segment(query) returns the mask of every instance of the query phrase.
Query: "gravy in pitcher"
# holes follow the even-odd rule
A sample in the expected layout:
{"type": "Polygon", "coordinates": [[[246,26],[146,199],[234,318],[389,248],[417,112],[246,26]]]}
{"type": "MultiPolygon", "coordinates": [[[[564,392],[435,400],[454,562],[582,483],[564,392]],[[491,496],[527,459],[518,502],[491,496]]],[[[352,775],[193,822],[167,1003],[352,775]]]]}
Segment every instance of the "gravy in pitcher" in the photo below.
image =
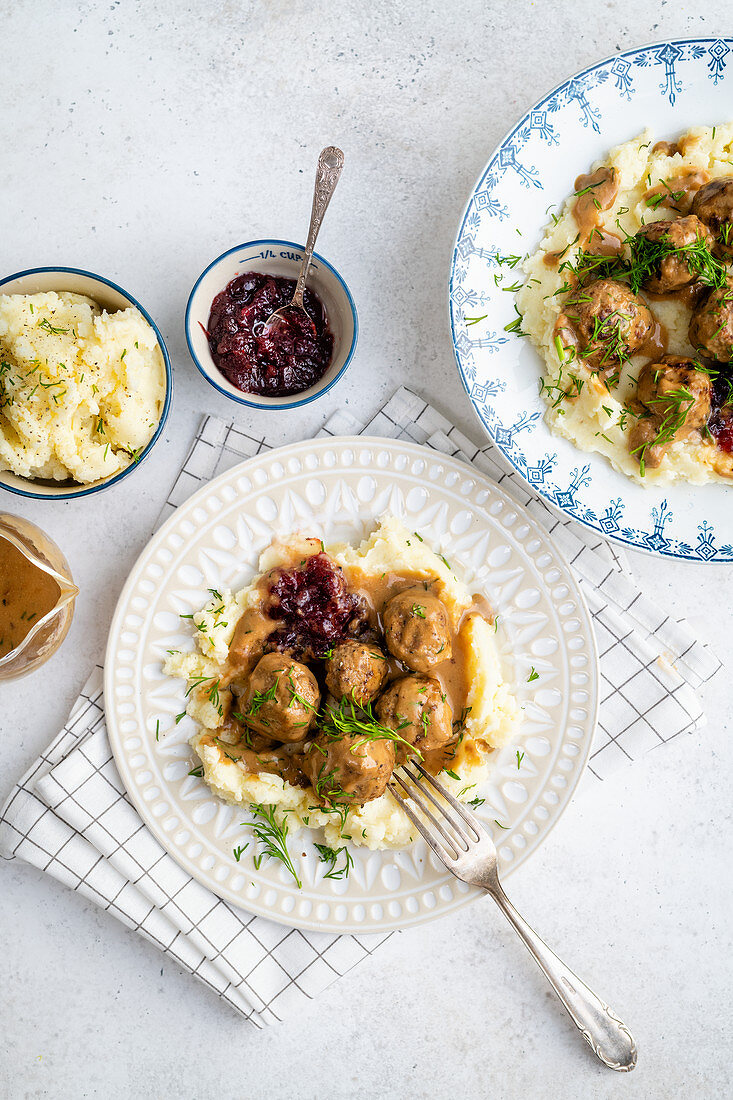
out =
{"type": "Polygon", "coordinates": [[[36,623],[55,607],[60,597],[60,588],[58,582],[46,572],[31,562],[7,539],[0,536],[0,658],[5,656],[20,645],[36,623]]]}

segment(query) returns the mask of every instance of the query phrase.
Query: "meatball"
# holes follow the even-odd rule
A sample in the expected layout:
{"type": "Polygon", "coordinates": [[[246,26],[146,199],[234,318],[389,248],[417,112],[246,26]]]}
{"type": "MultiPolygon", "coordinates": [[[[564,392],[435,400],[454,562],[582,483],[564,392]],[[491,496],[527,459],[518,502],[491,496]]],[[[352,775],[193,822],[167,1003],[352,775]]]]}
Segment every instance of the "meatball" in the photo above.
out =
{"type": "Polygon", "coordinates": [[[429,594],[422,588],[412,588],[395,595],[385,603],[382,614],[386,644],[391,654],[412,670],[419,672],[427,672],[438,662],[449,659],[452,651],[449,619],[446,608],[438,598],[429,594]]]}
{"type": "Polygon", "coordinates": [[[240,708],[247,725],[273,739],[283,742],[302,741],[313,721],[320,701],[320,692],[314,676],[306,666],[281,653],[272,652],[261,658],[245,685],[244,691],[240,698],[240,708]]]}
{"type": "Polygon", "coordinates": [[[366,739],[363,734],[346,734],[336,738],[320,732],[306,749],[302,760],[302,770],[311,783],[319,800],[331,804],[353,804],[360,805],[380,797],[385,791],[395,765],[395,753],[393,741],[387,738],[366,739]]]}
{"type": "Polygon", "coordinates": [[[638,400],[647,409],[647,415],[639,420],[630,433],[630,449],[645,467],[655,468],[660,465],[667,446],[675,439],[683,438],[706,425],[711,410],[711,379],[692,359],[668,355],[659,362],[646,364],[639,373],[637,393],[638,400]]]}
{"type": "MultiPolygon", "coordinates": [[[[637,240],[657,244],[661,243],[678,250],[703,240],[711,250],[714,242],[711,234],[702,221],[693,214],[676,220],[662,220],[643,225],[636,235],[637,240]]],[[[685,251],[666,254],[656,263],[653,271],[644,281],[645,288],[652,292],[662,294],[677,291],[695,282],[698,276],[696,271],[690,268],[685,251]]]]}
{"type": "Polygon", "coordinates": [[[439,681],[431,677],[420,675],[408,675],[393,681],[376,703],[375,708],[377,717],[381,723],[399,734],[400,738],[410,743],[419,753],[423,754],[442,747],[453,739],[452,712],[439,681]]]}
{"type": "Polygon", "coordinates": [[[705,355],[723,362],[730,362],[733,358],[733,278],[729,276],[724,287],[713,288],[699,304],[693,312],[689,327],[689,339],[691,344],[702,351],[705,355]]]}
{"type": "Polygon", "coordinates": [[[380,691],[388,674],[387,659],[378,647],[351,640],[348,640],[333,647],[325,663],[326,683],[327,688],[336,699],[349,697],[362,707],[370,703],[380,691]]]}
{"type": "Polygon", "coordinates": [[[691,212],[707,225],[715,238],[715,250],[718,255],[727,260],[733,259],[733,174],[715,179],[700,188],[697,192],[692,203],[691,212]]]}
{"type": "Polygon", "coordinates": [[[567,302],[560,320],[570,324],[578,340],[580,358],[592,369],[615,369],[619,363],[640,349],[648,338],[653,328],[653,316],[643,300],[623,284],[612,280],[601,279],[579,288],[567,302]]]}

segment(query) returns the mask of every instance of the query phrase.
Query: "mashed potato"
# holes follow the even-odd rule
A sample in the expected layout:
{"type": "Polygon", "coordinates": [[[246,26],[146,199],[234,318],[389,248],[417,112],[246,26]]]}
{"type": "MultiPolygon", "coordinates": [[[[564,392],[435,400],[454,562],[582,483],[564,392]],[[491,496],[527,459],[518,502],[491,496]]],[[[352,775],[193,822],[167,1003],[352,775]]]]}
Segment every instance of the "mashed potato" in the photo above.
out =
{"type": "MultiPolygon", "coordinates": [[[[562,254],[562,261],[574,262],[579,252],[578,225],[573,212],[574,195],[570,196],[547,230],[538,250],[525,263],[527,278],[517,298],[523,328],[541,353],[545,365],[543,393],[548,404],[546,419],[553,432],[572,441],[580,450],[604,454],[615,468],[643,485],[667,484],[679,479],[696,484],[730,479],[733,474],[733,459],[708,440],[678,440],[671,443],[660,466],[640,474],[639,461],[629,452],[628,433],[633,420],[623,408],[633,394],[640,367],[649,357],[633,356],[623,367],[618,386],[610,390],[577,359],[571,369],[584,380],[580,395],[563,401],[553,408],[558,384],[567,385],[567,363],[564,376],[560,377],[561,362],[555,340],[555,325],[566,297],[567,271],[558,270],[561,264],[544,262],[548,253],[562,254]]],[[[703,170],[712,178],[731,174],[733,131],[732,123],[714,128],[701,127],[690,130],[671,147],[661,142],[657,148],[650,130],[611,150],[606,159],[594,163],[593,168],[614,167],[621,182],[613,206],[604,211],[600,227],[618,236],[634,235],[642,224],[672,216],[666,204],[649,205],[649,191],[687,173],[703,170]]],[[[695,356],[687,334],[691,309],[677,299],[648,299],[649,306],[668,334],[668,354],[695,356]]]]}
{"type": "Polygon", "coordinates": [[[139,311],[133,306],[110,315],[87,297],[71,293],[45,292],[31,295],[0,294],[0,470],[9,470],[20,476],[87,483],[110,477],[132,463],[150,440],[159,422],[165,396],[164,360],[155,333],[139,311]]]}
{"type": "MultiPolygon", "coordinates": [[[[301,828],[324,829],[326,843],[336,849],[346,836],[356,844],[375,849],[404,847],[414,841],[415,829],[388,792],[362,806],[349,807],[345,823],[339,812],[320,809],[313,789],[294,786],[275,774],[249,774],[206,736],[221,724],[220,708],[227,689],[213,696],[208,684],[217,679],[225,682],[227,652],[239,617],[262,598],[255,579],[238,593],[217,592],[207,606],[192,615],[196,633],[194,651],[170,653],[164,663],[164,672],[196,684],[202,677],[208,681],[190,689],[186,709],[200,728],[190,741],[201,759],[205,781],[218,796],[232,803],[275,805],[280,815],[287,811],[288,828],[293,833],[301,828]]],[[[386,573],[415,574],[438,581],[441,598],[459,635],[470,682],[464,735],[450,764],[451,775],[443,771],[439,778],[454,795],[467,802],[476,795],[476,785],[487,775],[492,752],[513,737],[520,721],[520,708],[503,676],[494,627],[480,615],[461,616],[472,603],[472,594],[447,563],[393,517],[387,517],[357,549],[343,543],[326,548],[330,557],[350,576],[381,578],[386,573]]],[[[295,539],[286,544],[277,543],[265,550],[260,561],[260,575],[292,559],[295,539]]]]}

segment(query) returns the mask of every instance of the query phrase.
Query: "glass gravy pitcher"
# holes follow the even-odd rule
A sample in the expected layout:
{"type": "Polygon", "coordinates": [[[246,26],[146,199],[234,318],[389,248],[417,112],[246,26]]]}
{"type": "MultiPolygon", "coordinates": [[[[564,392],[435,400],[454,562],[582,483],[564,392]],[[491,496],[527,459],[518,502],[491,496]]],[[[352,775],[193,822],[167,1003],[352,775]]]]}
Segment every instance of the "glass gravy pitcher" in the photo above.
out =
{"type": "Polygon", "coordinates": [[[0,512],[0,681],[13,679],[25,675],[46,661],[61,645],[71,625],[78,588],[74,584],[69,566],[61,551],[40,528],[20,517],[0,512]]]}

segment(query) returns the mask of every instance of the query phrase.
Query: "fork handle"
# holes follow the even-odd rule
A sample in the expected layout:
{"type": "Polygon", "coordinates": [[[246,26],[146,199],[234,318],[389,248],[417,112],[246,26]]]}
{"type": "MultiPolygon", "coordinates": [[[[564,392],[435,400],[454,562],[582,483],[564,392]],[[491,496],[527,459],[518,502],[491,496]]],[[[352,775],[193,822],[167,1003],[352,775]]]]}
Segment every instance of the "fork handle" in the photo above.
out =
{"type": "Polygon", "coordinates": [[[573,1021],[597,1057],[609,1068],[619,1071],[631,1071],[636,1064],[637,1050],[635,1042],[627,1027],[604,1002],[597,997],[557,956],[531,928],[511,903],[497,882],[488,890],[538,964],[573,1021]]]}

